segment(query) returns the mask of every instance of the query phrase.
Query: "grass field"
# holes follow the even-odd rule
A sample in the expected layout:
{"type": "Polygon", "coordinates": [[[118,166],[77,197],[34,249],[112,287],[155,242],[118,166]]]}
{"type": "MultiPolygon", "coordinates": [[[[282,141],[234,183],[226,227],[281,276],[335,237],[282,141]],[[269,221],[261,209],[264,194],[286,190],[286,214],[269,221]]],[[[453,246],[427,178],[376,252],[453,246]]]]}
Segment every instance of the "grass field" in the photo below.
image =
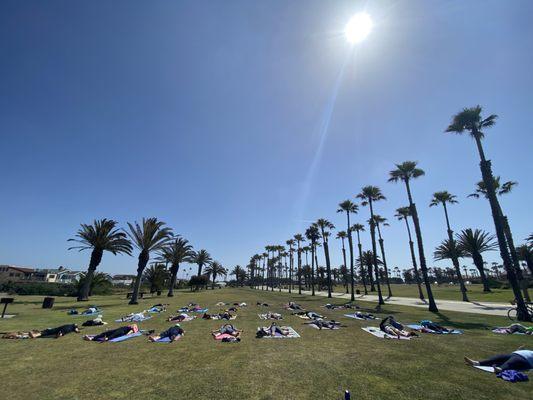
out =
{"type": "MultiPolygon", "coordinates": [[[[141,337],[120,343],[96,343],[83,341],[80,334],[71,334],[59,339],[0,340],[2,399],[203,399],[341,399],[341,389],[350,389],[354,399],[469,399],[531,399],[532,383],[512,384],[464,365],[461,357],[466,354],[477,358],[514,350],[522,344],[531,349],[533,337],[496,335],[490,332],[490,327],[509,323],[505,318],[446,312],[435,315],[418,308],[386,306],[384,314],[393,314],[402,322],[416,322],[425,317],[466,331],[463,335],[437,336],[428,335],[409,341],[380,340],[361,330],[365,326],[377,324],[342,317],[343,311],[326,312],[321,306],[327,301],[323,298],[230,288],[196,293],[180,292],[170,300],[171,306],[169,311],[140,324],[143,329],[163,330],[171,325],[164,319],[178,307],[194,301],[217,312],[216,301],[247,302],[249,306],[239,311],[234,325],[245,330],[242,343],[218,343],[211,338],[210,331],[221,325],[216,321],[195,320],[183,323],[186,334],[182,340],[171,344],[154,344],[141,337]],[[256,301],[269,302],[271,310],[283,312],[284,324],[294,327],[302,338],[278,340],[255,339],[255,330],[260,323],[256,301]],[[335,331],[319,331],[304,325],[302,320],[287,313],[280,307],[291,298],[308,308],[342,321],[348,327],[335,331]]],[[[66,315],[66,310],[78,304],[70,298],[58,298],[52,311],[39,308],[43,297],[18,297],[8,311],[18,314],[15,318],[0,320],[0,331],[39,329],[75,321],[82,322],[85,318],[66,315]]],[[[111,322],[125,313],[144,310],[155,303],[168,301],[166,297],[142,300],[138,306],[128,306],[124,297],[93,297],[90,302],[102,307],[108,329],[122,324],[111,322]]],[[[84,333],[102,332],[101,327],[85,328],[84,333]]]]}
{"type": "MultiPolygon", "coordinates": [[[[499,302],[509,304],[514,297],[511,289],[492,289],[492,293],[483,293],[483,286],[479,284],[467,285],[467,293],[471,301],[499,302]]],[[[442,284],[443,285],[432,285],[432,290],[437,300],[453,300],[462,301],[462,295],[459,286],[442,284]]],[[[391,289],[394,297],[409,297],[418,298],[418,287],[414,284],[391,284],[391,289]]],[[[345,292],[345,288],[340,286],[335,286],[335,292],[345,292]]],[[[388,294],[386,285],[382,285],[383,296],[388,294]]],[[[362,285],[356,287],[363,293],[362,285]]],[[[424,296],[427,296],[424,285],[423,287],[424,296]]],[[[370,294],[377,294],[376,291],[370,294]]]]}

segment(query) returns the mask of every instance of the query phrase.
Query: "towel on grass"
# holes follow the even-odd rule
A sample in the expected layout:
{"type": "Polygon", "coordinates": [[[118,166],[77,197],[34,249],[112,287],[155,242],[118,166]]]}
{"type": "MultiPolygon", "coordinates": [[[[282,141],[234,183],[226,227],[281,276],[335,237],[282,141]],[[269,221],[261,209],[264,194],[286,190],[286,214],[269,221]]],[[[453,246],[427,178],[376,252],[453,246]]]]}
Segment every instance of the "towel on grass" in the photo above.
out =
{"type": "Polygon", "coordinates": [[[455,329],[449,332],[439,332],[426,328],[421,325],[415,324],[408,324],[407,327],[416,331],[423,332],[421,333],[440,334],[463,334],[463,331],[455,329]]]}
{"type": "MultiPolygon", "coordinates": [[[[289,331],[289,334],[285,336],[278,333],[277,332],[275,336],[263,336],[262,339],[275,339],[296,338],[300,338],[300,336],[292,327],[286,326],[279,327],[283,330],[285,330],[289,331]]],[[[269,330],[269,327],[259,327],[258,330],[263,329],[267,331],[269,330]]]]}
{"type": "Polygon", "coordinates": [[[140,313],[138,314],[134,314],[130,316],[126,316],[119,319],[115,320],[115,322],[141,322],[152,318],[152,316],[145,316],[140,313]]]}
{"type": "MultiPolygon", "coordinates": [[[[107,341],[107,342],[120,342],[136,337],[143,335],[144,332],[146,332],[142,330],[135,333],[130,334],[118,337],[107,341]]],[[[102,340],[96,341],[100,343],[105,343],[106,341],[102,340]]],[[[87,336],[93,337],[97,336],[95,335],[89,335],[87,336]]]]}
{"type": "MultiPolygon", "coordinates": [[[[164,337],[166,338],[161,338],[153,342],[156,343],[172,343],[170,337],[164,337]]],[[[180,340],[183,336],[182,335],[178,335],[176,339],[176,340],[180,340]]]]}
{"type": "Polygon", "coordinates": [[[410,337],[396,336],[390,335],[380,330],[379,328],[375,327],[368,327],[364,328],[360,328],[363,330],[371,334],[376,337],[384,339],[409,340],[412,338],[410,337]]]}
{"type": "Polygon", "coordinates": [[[372,318],[362,318],[358,316],[354,313],[355,314],[344,314],[345,317],[352,318],[358,320],[378,320],[381,319],[376,317],[372,318]]]}

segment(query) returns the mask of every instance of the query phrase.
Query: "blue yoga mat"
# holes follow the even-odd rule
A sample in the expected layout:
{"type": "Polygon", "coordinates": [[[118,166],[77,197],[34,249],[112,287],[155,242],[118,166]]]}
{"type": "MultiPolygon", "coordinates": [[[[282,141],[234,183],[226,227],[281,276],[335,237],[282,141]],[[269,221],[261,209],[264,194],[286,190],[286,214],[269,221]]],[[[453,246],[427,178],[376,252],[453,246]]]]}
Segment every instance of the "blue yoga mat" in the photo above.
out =
{"type": "Polygon", "coordinates": [[[120,342],[136,337],[143,335],[144,331],[137,331],[139,332],[127,335],[125,335],[108,341],[111,342],[120,342]]]}
{"type": "MultiPolygon", "coordinates": [[[[431,330],[427,328],[424,329],[426,329],[427,333],[434,334],[460,334],[464,333],[460,330],[453,330],[450,332],[439,332],[431,330]]],[[[410,324],[406,326],[414,330],[421,330],[425,328],[422,325],[414,324],[410,324]]]]}

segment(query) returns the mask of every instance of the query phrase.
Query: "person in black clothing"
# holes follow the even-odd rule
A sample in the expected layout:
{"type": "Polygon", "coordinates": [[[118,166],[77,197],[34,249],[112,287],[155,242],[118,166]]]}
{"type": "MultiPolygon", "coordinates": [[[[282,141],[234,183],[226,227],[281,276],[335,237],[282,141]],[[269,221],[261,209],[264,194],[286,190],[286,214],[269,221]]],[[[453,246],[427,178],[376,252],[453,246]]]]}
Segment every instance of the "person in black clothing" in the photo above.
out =
{"type": "Polygon", "coordinates": [[[173,326],[157,335],[153,335],[149,336],[149,340],[153,342],[155,342],[161,339],[169,337],[171,341],[174,341],[178,339],[182,336],[184,335],[184,331],[179,324],[175,324],[177,325],[173,326]]]}
{"type": "Polygon", "coordinates": [[[54,328],[48,328],[44,330],[40,331],[36,330],[29,332],[29,338],[49,337],[53,337],[58,338],[67,334],[74,332],[79,333],[80,331],[76,324],[68,324],[64,325],[54,328]]]}
{"type": "Polygon", "coordinates": [[[138,332],[138,328],[136,324],[125,326],[104,332],[94,336],[85,335],[84,338],[85,340],[94,341],[107,341],[123,336],[138,332]]]}
{"type": "Polygon", "coordinates": [[[393,316],[389,316],[383,320],[380,324],[380,330],[388,334],[393,336],[404,337],[419,336],[414,332],[405,330],[403,325],[395,320],[393,316]]]}

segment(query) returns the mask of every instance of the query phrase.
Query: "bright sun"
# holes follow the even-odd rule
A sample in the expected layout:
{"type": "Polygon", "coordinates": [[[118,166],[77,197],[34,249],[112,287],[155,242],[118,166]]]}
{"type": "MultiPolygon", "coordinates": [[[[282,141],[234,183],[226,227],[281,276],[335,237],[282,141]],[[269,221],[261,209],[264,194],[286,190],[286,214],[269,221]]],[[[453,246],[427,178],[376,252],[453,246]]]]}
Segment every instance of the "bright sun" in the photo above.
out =
{"type": "Polygon", "coordinates": [[[364,12],[362,12],[352,16],[345,28],[345,35],[347,40],[352,44],[358,43],[363,41],[368,35],[372,29],[373,25],[372,20],[368,14],[364,12]]]}

